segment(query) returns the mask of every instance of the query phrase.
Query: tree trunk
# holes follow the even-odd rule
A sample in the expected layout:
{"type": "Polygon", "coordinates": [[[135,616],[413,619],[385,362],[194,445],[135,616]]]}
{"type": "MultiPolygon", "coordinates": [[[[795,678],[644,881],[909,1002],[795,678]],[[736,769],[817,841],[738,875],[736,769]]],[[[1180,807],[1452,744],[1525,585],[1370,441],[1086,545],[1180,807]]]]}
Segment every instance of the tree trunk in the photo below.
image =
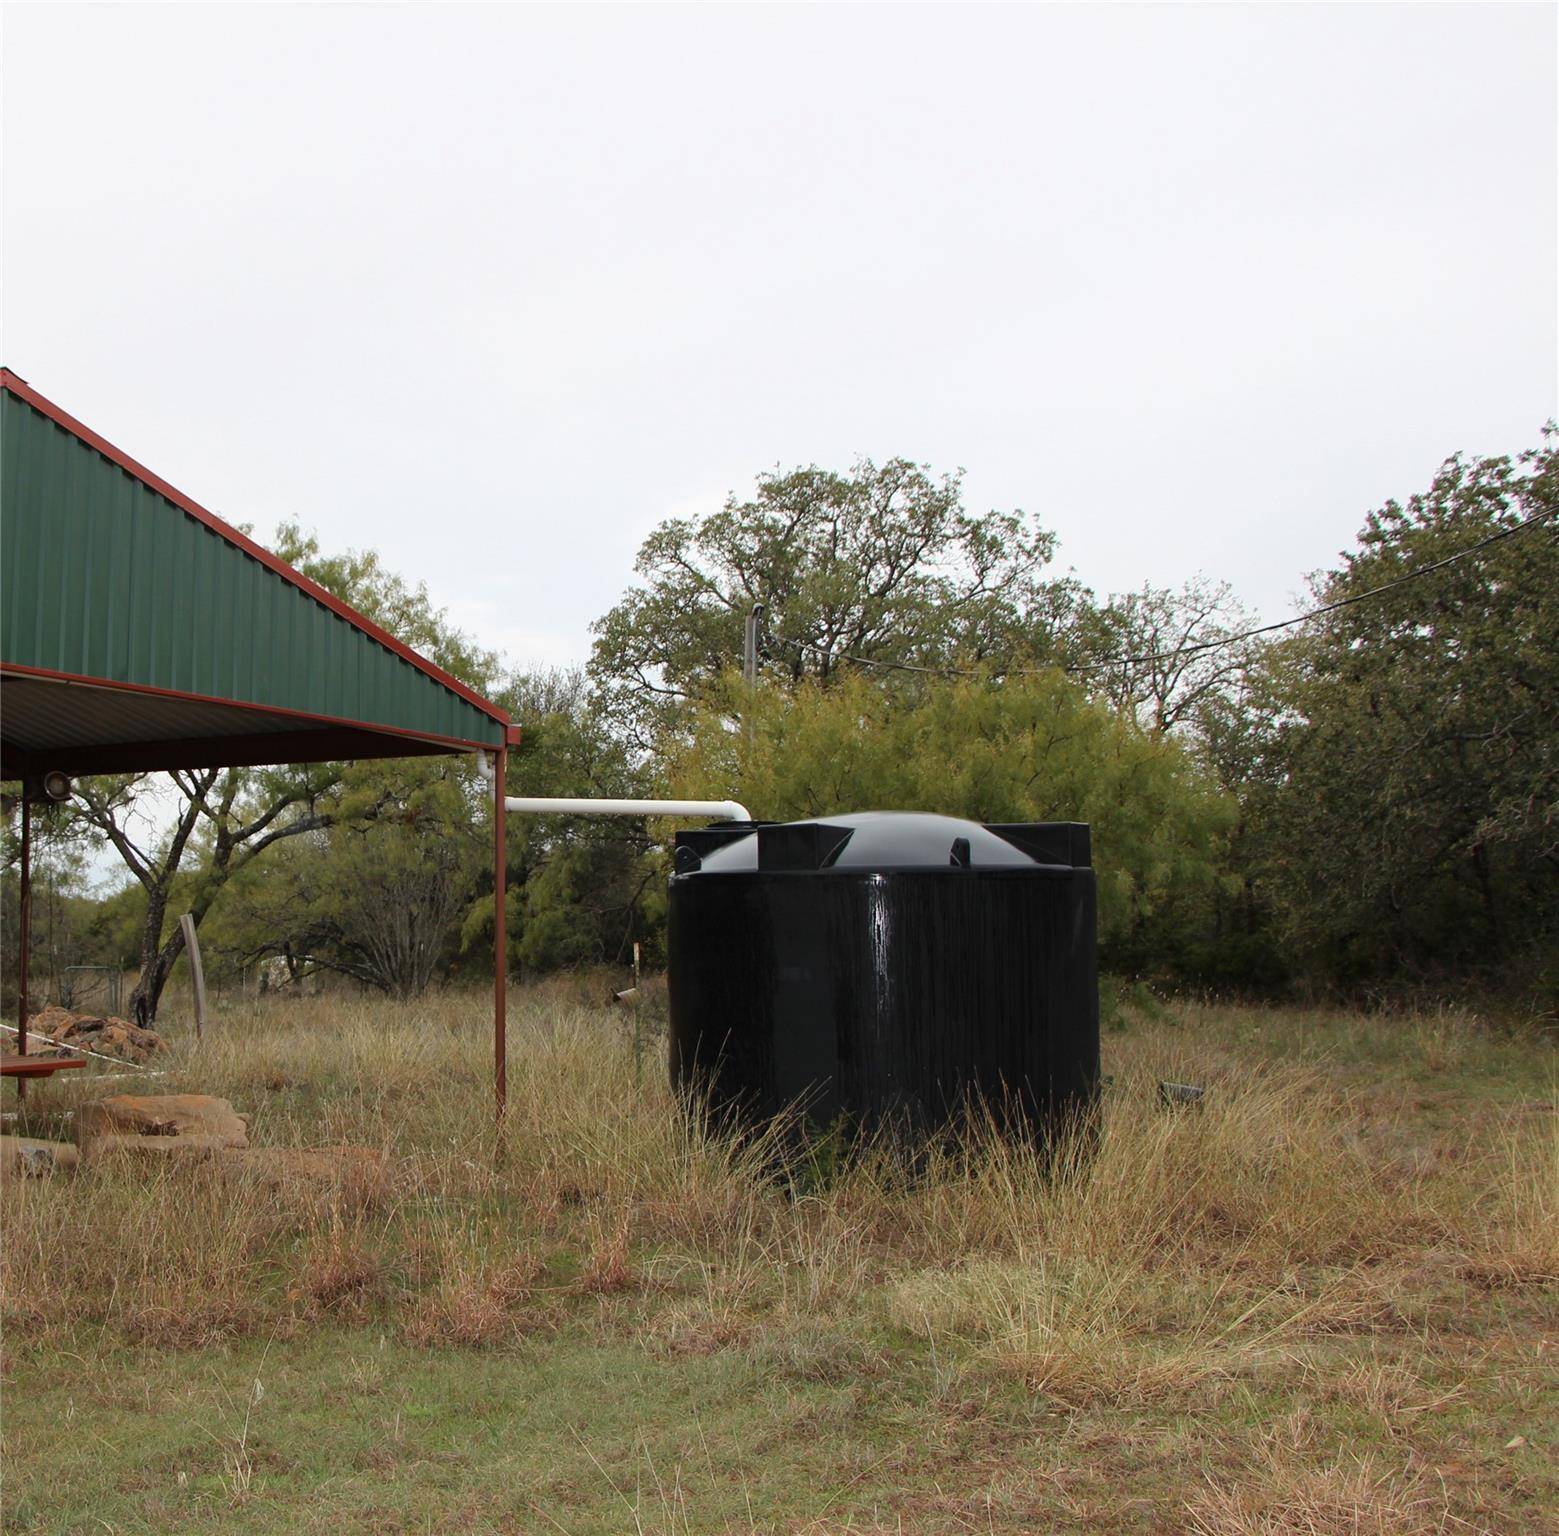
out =
{"type": "Polygon", "coordinates": [[[166,942],[160,942],[166,915],[167,896],[155,894],[150,899],[143,931],[139,975],[129,1001],[129,1014],[132,1022],[144,1028],[150,1028],[155,1019],[162,994],[172,969],[183,948],[183,935],[177,924],[166,942]]]}

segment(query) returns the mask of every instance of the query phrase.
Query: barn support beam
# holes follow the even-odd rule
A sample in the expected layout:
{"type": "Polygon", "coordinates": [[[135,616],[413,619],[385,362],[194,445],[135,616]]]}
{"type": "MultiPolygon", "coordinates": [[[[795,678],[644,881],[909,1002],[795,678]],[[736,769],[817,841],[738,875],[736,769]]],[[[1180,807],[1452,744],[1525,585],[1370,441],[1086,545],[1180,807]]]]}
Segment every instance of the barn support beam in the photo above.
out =
{"type": "MultiPolygon", "coordinates": [[[[27,1054],[27,1034],[29,1011],[30,922],[31,914],[31,809],[25,781],[21,801],[18,948],[18,1053],[27,1054]]],[[[26,1080],[18,1078],[18,1098],[25,1098],[26,1080]]]]}
{"type": "Polygon", "coordinates": [[[507,750],[499,750],[494,755],[494,925],[495,929],[494,978],[494,1030],[495,1112],[500,1133],[506,1106],[507,1088],[506,1015],[507,993],[506,892],[506,776],[507,750]]]}

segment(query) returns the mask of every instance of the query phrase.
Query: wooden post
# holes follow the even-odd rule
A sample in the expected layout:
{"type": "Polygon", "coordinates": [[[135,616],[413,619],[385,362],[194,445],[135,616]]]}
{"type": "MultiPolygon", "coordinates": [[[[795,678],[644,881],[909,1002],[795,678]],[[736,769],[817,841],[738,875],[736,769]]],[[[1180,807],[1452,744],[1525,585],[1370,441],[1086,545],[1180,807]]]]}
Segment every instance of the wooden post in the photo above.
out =
{"type": "Polygon", "coordinates": [[[191,913],[184,913],[179,920],[190,965],[193,988],[197,1039],[201,1037],[206,1016],[206,997],[202,963],[194,919],[191,913]]]}
{"type": "Polygon", "coordinates": [[[633,944],[633,1053],[636,1087],[642,1086],[642,1041],[640,1007],[642,996],[640,990],[640,942],[636,940],[633,944]]]}
{"type": "MultiPolygon", "coordinates": [[[[18,993],[18,1052],[26,1056],[29,1003],[31,888],[30,856],[31,852],[30,805],[24,781],[20,813],[19,923],[18,930],[19,952],[18,993]]],[[[26,1080],[18,1077],[17,1084],[19,1100],[26,1097],[26,1080]]]]}
{"type": "Polygon", "coordinates": [[[495,1111],[497,1126],[501,1129],[506,1106],[507,1088],[506,1023],[507,978],[506,903],[506,749],[495,753],[494,790],[494,913],[495,937],[494,1022],[495,1111]]]}

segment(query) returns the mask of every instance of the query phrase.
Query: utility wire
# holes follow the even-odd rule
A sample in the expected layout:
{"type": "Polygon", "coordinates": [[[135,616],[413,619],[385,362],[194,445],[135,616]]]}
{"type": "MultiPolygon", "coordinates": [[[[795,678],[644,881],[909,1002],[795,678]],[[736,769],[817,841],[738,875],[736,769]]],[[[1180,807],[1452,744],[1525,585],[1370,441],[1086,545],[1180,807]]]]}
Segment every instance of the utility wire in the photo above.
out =
{"type": "MultiPolygon", "coordinates": [[[[1494,544],[1559,516],[1559,512],[1545,511],[1496,532],[1458,552],[1362,592],[1351,595],[1284,620],[1262,625],[1222,638],[1178,647],[1171,651],[1138,655],[1124,655],[1051,669],[1035,668],[1004,668],[1006,675],[1040,675],[1052,669],[1071,675],[1174,660],[1230,646],[1255,637],[1279,631],[1381,595],[1450,566],[1494,544]]],[[[849,653],[838,653],[836,658],[862,666],[942,676],[978,677],[984,675],[964,669],[932,666],[857,656],[849,653]]],[[[823,655],[833,654],[812,642],[782,640],[777,643],[823,655]]]]}

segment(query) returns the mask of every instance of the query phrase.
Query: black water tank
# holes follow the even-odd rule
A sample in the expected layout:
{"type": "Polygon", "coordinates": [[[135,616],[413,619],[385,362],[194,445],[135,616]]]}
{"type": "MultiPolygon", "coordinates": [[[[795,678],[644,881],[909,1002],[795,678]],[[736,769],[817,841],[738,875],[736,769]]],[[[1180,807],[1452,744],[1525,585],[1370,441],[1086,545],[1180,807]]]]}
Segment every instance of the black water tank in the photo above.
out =
{"type": "Polygon", "coordinates": [[[983,1099],[1010,1130],[1047,1130],[1095,1099],[1099,1071],[1095,887],[1087,826],[1074,824],[985,825],[933,814],[875,812],[784,824],[731,824],[678,833],[669,904],[670,1051],[674,1085],[707,1094],[716,1112],[768,1117],[799,1101],[818,1125],[844,1120],[868,1129],[887,1122],[924,1132],[955,1122],[966,1103],[983,1099]]]}

